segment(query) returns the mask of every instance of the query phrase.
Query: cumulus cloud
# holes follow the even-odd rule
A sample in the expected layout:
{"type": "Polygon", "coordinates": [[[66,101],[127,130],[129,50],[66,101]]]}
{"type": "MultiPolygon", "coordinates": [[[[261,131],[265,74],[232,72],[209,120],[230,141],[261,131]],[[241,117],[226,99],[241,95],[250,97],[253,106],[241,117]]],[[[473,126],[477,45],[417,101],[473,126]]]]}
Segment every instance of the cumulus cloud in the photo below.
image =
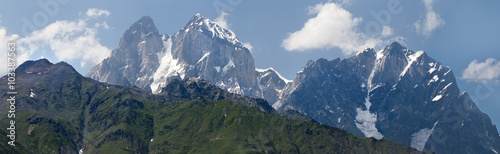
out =
{"type": "Polygon", "coordinates": [[[387,26],[383,26],[382,28],[381,35],[383,37],[385,37],[393,35],[393,31],[391,27],[387,26]]]}
{"type": "Polygon", "coordinates": [[[464,71],[462,75],[462,79],[464,79],[468,81],[476,82],[480,82],[484,83],[494,81],[492,82],[497,82],[500,77],[500,64],[497,60],[492,58],[489,58],[485,60],[487,61],[482,62],[478,62],[477,60],[472,61],[464,71]]]}
{"type": "Polygon", "coordinates": [[[331,3],[319,4],[308,9],[310,14],[316,14],[316,16],[310,19],[304,24],[303,28],[298,31],[291,33],[287,38],[283,40],[282,45],[287,51],[303,51],[313,49],[327,49],[335,47],[341,49],[344,54],[349,55],[363,50],[368,47],[375,47],[383,43],[382,39],[370,37],[362,33],[357,32],[355,29],[358,24],[362,21],[362,18],[356,18],[348,11],[344,9],[338,4],[330,2],[331,3]]]}
{"type": "Polygon", "coordinates": [[[86,15],[89,17],[96,18],[101,16],[104,15],[107,17],[108,16],[111,14],[108,10],[104,10],[95,8],[91,8],[86,11],[86,15]]]}
{"type": "Polygon", "coordinates": [[[424,4],[425,4],[426,12],[425,18],[419,20],[414,23],[414,26],[418,33],[419,33],[427,37],[429,37],[433,31],[442,26],[445,24],[445,21],[434,11],[433,6],[434,0],[423,0],[424,4]]]}
{"type": "Polygon", "coordinates": [[[75,21],[57,21],[40,30],[34,31],[30,36],[20,39],[19,41],[27,55],[32,55],[33,53],[41,48],[48,47],[52,50],[54,55],[60,60],[80,60],[80,64],[83,68],[87,62],[97,63],[108,57],[111,52],[111,50],[100,44],[98,36],[97,38],[98,29],[93,27],[88,27],[88,20],[82,19],[75,21]]]}
{"type": "Polygon", "coordinates": [[[229,29],[229,25],[226,18],[229,14],[225,12],[222,12],[219,17],[218,17],[213,21],[223,28],[228,29],[229,29]]]}
{"type": "MultiPolygon", "coordinates": [[[[34,31],[26,37],[18,37],[18,35],[12,35],[8,36],[5,28],[0,27],[0,42],[7,42],[7,40],[17,40],[18,44],[18,52],[15,54],[19,65],[20,64],[33,57],[30,57],[36,52],[45,52],[46,49],[50,49],[52,55],[58,59],[58,60],[79,62],[80,66],[83,67],[88,63],[95,64],[108,57],[111,52],[111,50],[100,44],[100,41],[97,35],[100,28],[108,29],[109,27],[106,22],[93,24],[90,17],[96,14],[102,16],[102,10],[96,12],[95,9],[88,9],[87,13],[94,12],[95,14],[91,13],[90,16],[82,18],[72,21],[62,20],[54,22],[39,30],[34,31]]],[[[6,63],[6,55],[2,54],[0,58],[0,62],[4,64],[6,63]]],[[[4,52],[6,50],[5,43],[0,43],[0,51],[4,52]]],[[[0,73],[5,73],[6,69],[2,67],[0,73]]],[[[104,14],[110,14],[105,12],[104,14]]]]}
{"type": "MultiPolygon", "coordinates": [[[[7,52],[8,47],[7,46],[7,42],[12,40],[16,40],[18,36],[16,35],[7,35],[7,31],[6,28],[2,27],[0,27],[0,53],[3,53],[1,54],[0,55],[0,64],[2,64],[2,67],[0,67],[0,76],[2,76],[6,74],[7,72],[7,67],[6,65],[8,61],[7,56],[8,50],[7,52]]],[[[18,61],[21,60],[25,61],[25,56],[18,56],[20,55],[16,56],[16,57],[18,61]]]]}

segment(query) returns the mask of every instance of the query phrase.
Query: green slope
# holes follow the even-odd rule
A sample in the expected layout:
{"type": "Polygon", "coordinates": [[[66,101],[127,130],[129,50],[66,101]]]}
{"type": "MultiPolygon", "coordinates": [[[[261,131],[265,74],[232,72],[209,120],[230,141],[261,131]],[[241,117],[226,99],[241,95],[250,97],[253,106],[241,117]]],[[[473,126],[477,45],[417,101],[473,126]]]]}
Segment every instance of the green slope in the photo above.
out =
{"type": "MultiPolygon", "coordinates": [[[[70,66],[64,63],[52,64],[45,60],[38,61],[29,61],[18,68],[16,82],[18,89],[16,109],[16,147],[9,146],[5,137],[0,138],[0,153],[78,153],[81,149],[86,153],[253,153],[405,153],[417,151],[408,147],[388,141],[381,141],[370,138],[356,137],[342,130],[312,122],[309,117],[292,112],[280,113],[270,108],[266,101],[228,93],[203,80],[191,79],[183,81],[173,81],[161,95],[153,95],[135,87],[124,87],[105,84],[81,76],[70,66]],[[29,97],[30,91],[34,92],[37,96],[29,97]],[[28,70],[36,73],[23,73],[28,70]],[[300,120],[293,120],[286,117],[300,120]]],[[[0,84],[0,98],[5,101],[7,88],[4,84],[0,84]]],[[[0,129],[7,128],[9,120],[5,115],[0,120],[0,129]]],[[[7,103],[0,103],[0,114],[7,115],[7,103]]],[[[6,137],[6,131],[2,129],[0,135],[6,137]]],[[[2,77],[0,83],[6,83],[6,78],[2,77]]]]}
{"type": "Polygon", "coordinates": [[[381,141],[370,138],[357,137],[349,134],[345,131],[327,126],[311,122],[291,120],[267,113],[239,104],[233,103],[227,100],[219,101],[196,100],[180,104],[173,103],[167,104],[156,112],[155,117],[155,134],[150,145],[150,153],[163,153],[167,152],[180,153],[231,153],[235,152],[240,153],[404,153],[415,152],[415,150],[399,144],[388,141],[381,141]]]}

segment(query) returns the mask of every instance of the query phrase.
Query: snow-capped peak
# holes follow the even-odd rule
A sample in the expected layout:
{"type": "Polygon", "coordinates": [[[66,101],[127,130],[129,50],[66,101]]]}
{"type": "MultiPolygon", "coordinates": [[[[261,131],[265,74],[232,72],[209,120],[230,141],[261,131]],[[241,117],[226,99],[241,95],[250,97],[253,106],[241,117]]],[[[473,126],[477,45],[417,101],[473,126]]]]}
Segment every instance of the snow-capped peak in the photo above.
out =
{"type": "Polygon", "coordinates": [[[198,31],[205,34],[209,35],[213,38],[219,38],[223,40],[225,40],[232,43],[232,44],[237,45],[243,47],[242,43],[239,41],[235,34],[235,33],[228,29],[226,29],[222,27],[215,22],[214,22],[209,19],[202,16],[201,14],[197,13],[197,14],[193,16],[189,23],[182,29],[185,32],[194,31],[198,31]]]}
{"type": "MultiPolygon", "coordinates": [[[[279,78],[283,80],[285,83],[289,83],[293,81],[285,78],[275,70],[271,67],[270,67],[266,69],[260,69],[256,68],[256,71],[262,73],[266,72],[271,71],[277,74],[279,78]]],[[[267,75],[262,75],[265,76],[267,75]]]]}

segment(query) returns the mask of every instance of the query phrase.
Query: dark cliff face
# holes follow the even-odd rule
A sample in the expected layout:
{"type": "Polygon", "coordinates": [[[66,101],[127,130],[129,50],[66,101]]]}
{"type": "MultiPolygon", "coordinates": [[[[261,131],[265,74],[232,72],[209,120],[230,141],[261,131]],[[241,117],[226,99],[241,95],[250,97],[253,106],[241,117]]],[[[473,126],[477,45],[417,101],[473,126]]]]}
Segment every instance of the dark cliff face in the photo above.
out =
{"type": "Polygon", "coordinates": [[[309,62],[297,75],[293,82],[285,88],[283,96],[283,103],[278,106],[280,110],[292,109],[308,115],[319,122],[343,129],[357,135],[368,136],[390,140],[411,146],[421,150],[430,150],[442,153],[492,153],[500,148],[499,135],[488,116],[481,112],[470,99],[466,93],[460,93],[455,78],[451,69],[434,60],[421,51],[416,52],[409,50],[395,42],[380,51],[368,49],[350,58],[342,60],[338,59],[330,61],[323,59],[309,62]]]}

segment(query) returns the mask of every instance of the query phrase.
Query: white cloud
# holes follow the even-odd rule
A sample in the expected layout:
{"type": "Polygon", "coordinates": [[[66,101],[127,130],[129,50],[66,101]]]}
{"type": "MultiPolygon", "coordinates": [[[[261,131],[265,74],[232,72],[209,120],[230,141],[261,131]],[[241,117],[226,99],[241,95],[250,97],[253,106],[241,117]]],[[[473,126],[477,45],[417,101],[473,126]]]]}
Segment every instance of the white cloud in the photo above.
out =
{"type": "Polygon", "coordinates": [[[433,7],[434,0],[423,0],[424,4],[425,4],[426,12],[425,18],[419,20],[414,23],[414,27],[416,28],[417,32],[427,37],[429,37],[433,31],[442,26],[444,26],[445,22],[434,10],[433,7]]]}
{"type": "Polygon", "coordinates": [[[227,21],[226,16],[230,15],[229,14],[225,12],[222,12],[219,17],[218,17],[213,21],[223,28],[228,29],[229,29],[229,25],[227,21]]]}
{"type": "Polygon", "coordinates": [[[393,35],[393,31],[391,27],[389,26],[384,26],[382,27],[381,36],[384,37],[385,37],[393,35]]]}
{"type": "Polygon", "coordinates": [[[91,8],[86,11],[86,15],[89,17],[96,18],[101,16],[104,15],[107,17],[108,16],[111,14],[108,10],[104,10],[95,8],[91,8]]]}
{"type": "Polygon", "coordinates": [[[492,58],[488,58],[485,62],[479,62],[476,60],[472,61],[464,71],[462,75],[462,79],[464,79],[468,81],[477,82],[481,82],[485,83],[490,81],[497,82],[500,77],[500,62],[492,58]]]}
{"type": "Polygon", "coordinates": [[[331,3],[319,4],[309,9],[309,14],[318,14],[306,22],[301,30],[289,34],[288,38],[283,40],[282,45],[286,50],[293,51],[303,51],[313,49],[327,49],[335,47],[341,49],[344,54],[349,55],[363,50],[368,47],[375,47],[384,42],[380,39],[367,36],[363,33],[359,33],[355,31],[356,26],[362,21],[362,18],[354,18],[352,14],[337,4],[329,2],[331,3]]]}
{"type": "Polygon", "coordinates": [[[49,47],[54,52],[53,54],[60,60],[80,60],[81,67],[84,67],[87,62],[97,63],[108,57],[111,52],[111,50],[100,44],[99,40],[96,36],[98,32],[96,28],[87,27],[87,20],[80,19],[77,21],[57,21],[40,30],[35,31],[29,36],[19,40],[25,51],[28,56],[32,55],[36,51],[44,47],[49,47]]]}
{"type": "MultiPolygon", "coordinates": [[[[8,51],[7,50],[7,42],[11,40],[16,40],[18,36],[16,35],[7,35],[7,31],[4,27],[0,27],[0,66],[3,66],[1,67],[0,68],[0,76],[2,76],[6,74],[7,72],[7,65],[8,61],[7,56],[8,51]]],[[[17,57],[16,55],[17,60],[23,60],[24,62],[25,58],[23,57],[18,55],[17,57]]],[[[17,63],[18,65],[21,63],[17,63]]]]}

